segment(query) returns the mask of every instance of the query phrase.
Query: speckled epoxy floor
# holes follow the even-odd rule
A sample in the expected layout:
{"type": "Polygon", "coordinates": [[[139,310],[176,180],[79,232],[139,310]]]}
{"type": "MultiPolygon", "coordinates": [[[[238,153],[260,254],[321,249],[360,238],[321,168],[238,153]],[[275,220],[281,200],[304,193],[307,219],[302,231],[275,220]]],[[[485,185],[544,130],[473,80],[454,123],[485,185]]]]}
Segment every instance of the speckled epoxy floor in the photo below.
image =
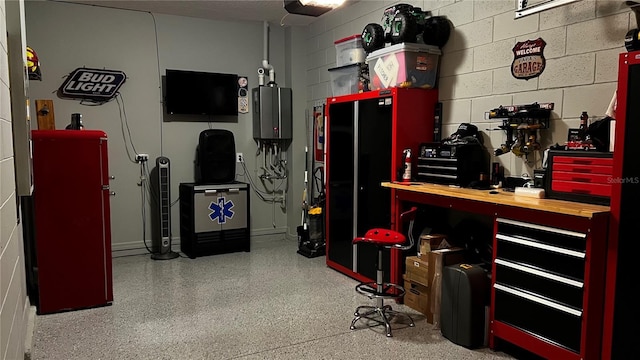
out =
{"type": "Polygon", "coordinates": [[[386,338],[383,327],[350,331],[349,326],[356,306],[371,303],[366,297],[354,293],[356,281],[327,267],[324,257],[309,259],[296,253],[296,242],[289,240],[274,240],[252,244],[252,251],[202,257],[195,259],[182,258],[166,261],[153,261],[147,255],[113,258],[114,301],[111,306],[41,316],[37,315],[32,360],[163,359],[401,359],[513,359],[509,355],[484,348],[472,350],[456,345],[444,338],[418,313],[402,305],[393,304],[394,309],[405,311],[413,316],[417,326],[411,328],[401,324],[394,324],[393,338],[386,338]]]}

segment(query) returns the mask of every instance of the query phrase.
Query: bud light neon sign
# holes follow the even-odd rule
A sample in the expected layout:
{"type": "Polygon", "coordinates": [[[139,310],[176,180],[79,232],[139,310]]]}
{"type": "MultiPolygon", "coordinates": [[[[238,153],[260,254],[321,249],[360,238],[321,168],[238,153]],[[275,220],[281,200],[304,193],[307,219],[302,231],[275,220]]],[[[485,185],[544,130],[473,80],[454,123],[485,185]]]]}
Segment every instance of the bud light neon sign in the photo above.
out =
{"type": "Polygon", "coordinates": [[[117,95],[118,91],[126,79],[126,75],[121,71],[100,69],[78,68],[68,76],[58,90],[58,96],[62,98],[66,98],[86,100],[103,103],[111,100],[117,95]]]}

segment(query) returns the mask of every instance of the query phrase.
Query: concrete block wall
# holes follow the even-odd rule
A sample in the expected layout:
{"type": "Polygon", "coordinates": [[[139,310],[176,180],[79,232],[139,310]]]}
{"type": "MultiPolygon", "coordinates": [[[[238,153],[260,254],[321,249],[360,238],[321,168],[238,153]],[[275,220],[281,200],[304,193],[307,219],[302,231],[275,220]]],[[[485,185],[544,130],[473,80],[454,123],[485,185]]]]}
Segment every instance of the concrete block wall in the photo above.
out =
{"type": "MultiPolygon", "coordinates": [[[[492,151],[506,141],[506,133],[494,130],[500,122],[484,120],[484,113],[501,105],[513,105],[554,102],[550,129],[540,131],[540,141],[543,149],[566,140],[568,128],[578,128],[581,111],[587,111],[593,121],[603,118],[617,86],[618,53],[625,52],[624,35],[636,25],[634,16],[622,1],[602,0],[584,0],[514,20],[517,0],[426,0],[404,2],[449,18],[454,26],[454,31],[444,48],[440,63],[438,87],[440,100],[443,104],[443,136],[453,133],[461,122],[475,123],[482,132],[491,160],[501,162],[508,176],[532,175],[533,168],[540,168],[542,164],[541,152],[525,158],[509,153],[495,158],[492,151]],[[512,48],[518,42],[539,38],[547,43],[545,50],[546,68],[539,77],[528,80],[514,79],[510,68],[513,58],[512,48]]],[[[362,0],[331,12],[320,18],[310,26],[307,48],[307,66],[308,100],[310,105],[332,95],[328,69],[335,66],[335,40],[361,32],[368,22],[380,22],[384,8],[399,2],[362,0]]]]}
{"type": "Polygon", "coordinates": [[[26,292],[25,269],[23,258],[23,246],[21,228],[18,224],[17,216],[16,193],[11,107],[8,54],[9,50],[7,38],[7,17],[16,15],[16,9],[22,3],[0,0],[0,360],[11,360],[24,358],[25,350],[25,336],[27,332],[29,311],[30,307],[26,292]]]}

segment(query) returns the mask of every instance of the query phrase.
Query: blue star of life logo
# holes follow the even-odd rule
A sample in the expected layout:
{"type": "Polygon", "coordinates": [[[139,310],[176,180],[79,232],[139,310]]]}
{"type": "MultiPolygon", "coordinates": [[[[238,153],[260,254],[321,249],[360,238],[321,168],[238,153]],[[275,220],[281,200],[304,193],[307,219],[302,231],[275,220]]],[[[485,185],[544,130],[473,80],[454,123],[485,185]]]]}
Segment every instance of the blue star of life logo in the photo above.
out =
{"type": "Polygon", "coordinates": [[[218,220],[218,223],[222,224],[226,223],[227,219],[232,219],[235,213],[231,210],[234,206],[233,201],[225,201],[225,197],[219,197],[217,203],[211,202],[208,208],[212,211],[209,215],[210,219],[214,221],[218,220]]]}

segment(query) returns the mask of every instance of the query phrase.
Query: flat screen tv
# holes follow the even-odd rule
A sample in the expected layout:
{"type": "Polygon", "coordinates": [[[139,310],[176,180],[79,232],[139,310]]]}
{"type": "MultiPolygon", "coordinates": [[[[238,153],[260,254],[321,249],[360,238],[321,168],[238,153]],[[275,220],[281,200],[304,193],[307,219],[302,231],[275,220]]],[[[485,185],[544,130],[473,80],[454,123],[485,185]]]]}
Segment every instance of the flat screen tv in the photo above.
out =
{"type": "Polygon", "coordinates": [[[169,114],[215,115],[238,116],[238,74],[230,74],[190,71],[167,69],[165,83],[165,97],[166,109],[169,114]]]}

